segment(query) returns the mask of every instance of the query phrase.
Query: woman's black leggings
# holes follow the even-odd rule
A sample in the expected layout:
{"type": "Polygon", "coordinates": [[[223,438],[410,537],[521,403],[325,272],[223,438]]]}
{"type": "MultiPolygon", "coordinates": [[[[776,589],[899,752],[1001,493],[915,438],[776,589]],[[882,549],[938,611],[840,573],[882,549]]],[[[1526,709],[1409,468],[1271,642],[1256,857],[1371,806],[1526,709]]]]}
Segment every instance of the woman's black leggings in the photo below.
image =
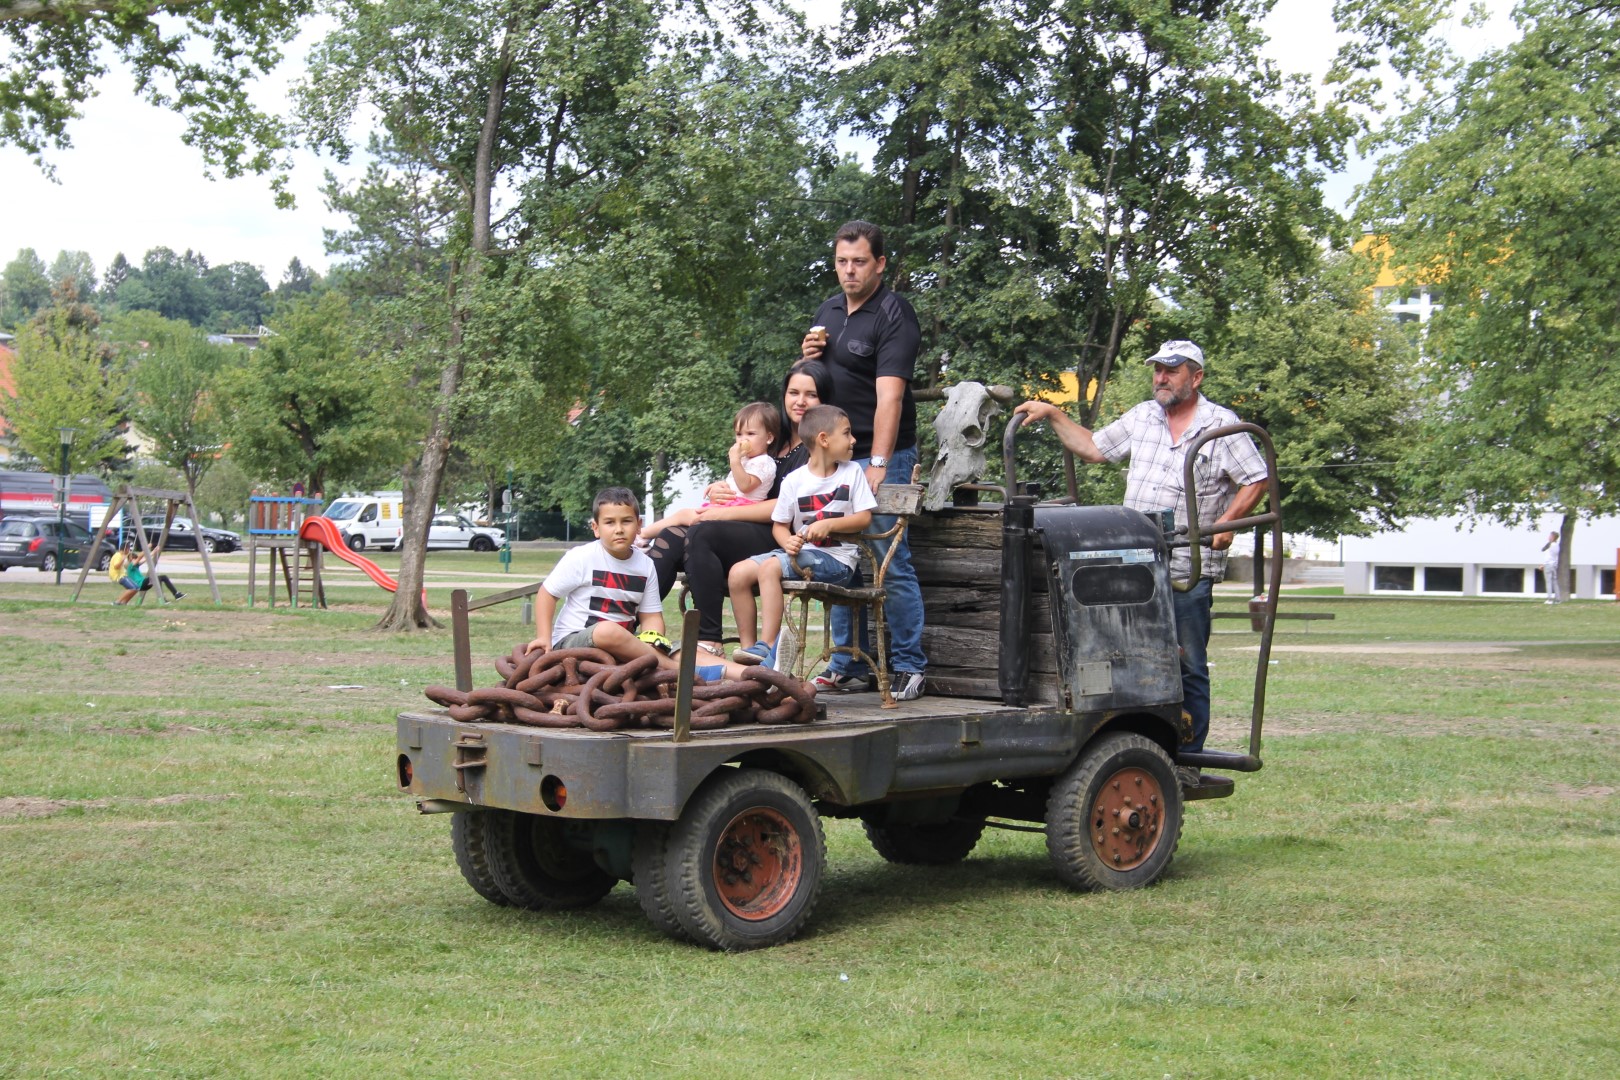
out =
{"type": "Polygon", "coordinates": [[[706,641],[722,641],[724,605],[728,597],[728,573],[732,565],[777,547],[769,523],[742,521],[705,521],[688,527],[677,526],[666,529],[652,540],[648,553],[657,568],[660,596],[666,596],[674,586],[676,573],[684,569],[688,589],[700,614],[699,638],[706,641]]]}

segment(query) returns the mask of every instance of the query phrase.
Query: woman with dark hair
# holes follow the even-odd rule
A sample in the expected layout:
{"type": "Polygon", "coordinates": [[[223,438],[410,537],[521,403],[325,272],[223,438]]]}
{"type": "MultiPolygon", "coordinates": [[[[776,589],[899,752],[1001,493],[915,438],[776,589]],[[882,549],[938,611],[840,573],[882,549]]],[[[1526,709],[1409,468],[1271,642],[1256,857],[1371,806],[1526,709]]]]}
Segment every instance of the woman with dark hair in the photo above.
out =
{"type": "MultiPolygon", "coordinates": [[[[673,588],[677,572],[685,570],[687,587],[700,614],[700,646],[717,655],[722,655],[723,608],[728,596],[727,576],[732,565],[776,548],[770,520],[781,478],[804,464],[809,456],[798,435],[798,423],[808,408],[830,402],[831,374],[819,360],[800,360],[790,368],[783,382],[783,421],[789,433],[776,460],[776,480],[765,499],[740,506],[708,505],[695,525],[667,527],[656,536],[646,551],[656,565],[661,597],[673,588]]],[[[710,485],[704,495],[711,504],[729,501],[736,494],[725,480],[710,485]]]]}

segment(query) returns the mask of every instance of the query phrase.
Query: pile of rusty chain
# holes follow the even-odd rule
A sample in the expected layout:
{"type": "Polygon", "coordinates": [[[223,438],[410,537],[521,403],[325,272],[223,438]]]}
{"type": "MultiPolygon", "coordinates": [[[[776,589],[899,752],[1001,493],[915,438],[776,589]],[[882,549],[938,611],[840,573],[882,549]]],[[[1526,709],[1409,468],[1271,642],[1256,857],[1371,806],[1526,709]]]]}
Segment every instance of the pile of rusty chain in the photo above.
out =
{"type": "MultiPolygon", "coordinates": [[[[581,727],[602,732],[630,727],[674,727],[676,672],[657,667],[657,656],[649,654],[619,665],[605,650],[581,648],[525,652],[526,643],[517,645],[510,656],[498,658],[494,664],[503,681],[502,686],[462,691],[439,685],[423,690],[428,699],[446,707],[452,719],[465,722],[513,722],[546,727],[581,727]]],[[[816,717],[815,690],[810,684],[761,665],[748,668],[743,679],[709,683],[697,678],[692,693],[692,729],[719,728],[729,723],[808,723],[816,717]]]]}

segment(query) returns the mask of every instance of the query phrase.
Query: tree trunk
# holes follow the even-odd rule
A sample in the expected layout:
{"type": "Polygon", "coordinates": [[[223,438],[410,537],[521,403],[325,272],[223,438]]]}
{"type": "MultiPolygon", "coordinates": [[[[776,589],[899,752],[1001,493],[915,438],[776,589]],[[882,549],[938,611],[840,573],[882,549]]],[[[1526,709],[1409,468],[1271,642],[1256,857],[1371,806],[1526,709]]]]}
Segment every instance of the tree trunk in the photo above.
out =
{"type": "Polygon", "coordinates": [[[427,611],[423,596],[427,537],[453,439],[452,409],[463,371],[463,347],[468,312],[458,296],[458,281],[472,287],[464,290],[473,297],[492,243],[491,211],[492,191],[498,170],[495,159],[507,83],[511,77],[514,27],[508,25],[486,99],[486,111],[478,142],[471,199],[472,245],[464,269],[452,259],[447,299],[451,310],[444,366],[441,370],[438,396],[431,413],[429,430],[413,483],[407,479],[399,583],[390,607],[375,629],[401,632],[440,626],[427,611]]]}

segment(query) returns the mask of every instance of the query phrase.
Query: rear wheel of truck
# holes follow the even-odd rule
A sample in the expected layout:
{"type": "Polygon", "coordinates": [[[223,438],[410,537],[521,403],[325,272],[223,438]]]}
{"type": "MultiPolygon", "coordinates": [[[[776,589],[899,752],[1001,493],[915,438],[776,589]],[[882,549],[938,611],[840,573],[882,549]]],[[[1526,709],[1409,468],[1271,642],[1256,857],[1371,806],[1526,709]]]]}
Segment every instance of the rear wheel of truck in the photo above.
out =
{"type": "Polygon", "coordinates": [[[1159,744],[1138,734],[1116,733],[1101,737],[1053,784],[1047,806],[1046,829],[1048,852],[1060,878],[1069,886],[1083,890],[1139,888],[1153,883],[1169,865],[1179,840],[1183,814],[1181,793],[1170,758],[1159,744]]]}
{"type": "Polygon", "coordinates": [[[931,824],[885,824],[863,823],[867,837],[878,854],[891,863],[914,865],[948,865],[965,859],[979,841],[985,827],[984,819],[953,819],[947,822],[931,824]]]}
{"type": "Polygon", "coordinates": [[[477,815],[483,819],[485,852],[494,882],[512,905],[538,910],[554,910],[584,907],[598,902],[616,883],[616,879],[599,868],[591,854],[568,845],[562,821],[513,811],[485,810],[477,815]]]}
{"type": "Polygon", "coordinates": [[[670,937],[683,941],[690,940],[680,923],[676,911],[676,900],[672,890],[667,860],[670,826],[667,822],[644,821],[637,823],[632,849],[632,871],[638,902],[644,913],[653,926],[670,937]]]}
{"type": "Polygon", "coordinates": [[[667,864],[677,920],[688,935],[697,943],[729,951],[771,946],[793,939],[809,919],[820,891],[826,846],[818,815],[801,786],[776,773],[747,768],[722,771],[695,794],[669,834],[667,864]]]}
{"type": "Polygon", "coordinates": [[[457,865],[468,884],[481,896],[493,903],[504,906],[510,903],[494,879],[486,850],[484,824],[480,815],[491,811],[471,811],[451,814],[451,841],[457,865]]]}

